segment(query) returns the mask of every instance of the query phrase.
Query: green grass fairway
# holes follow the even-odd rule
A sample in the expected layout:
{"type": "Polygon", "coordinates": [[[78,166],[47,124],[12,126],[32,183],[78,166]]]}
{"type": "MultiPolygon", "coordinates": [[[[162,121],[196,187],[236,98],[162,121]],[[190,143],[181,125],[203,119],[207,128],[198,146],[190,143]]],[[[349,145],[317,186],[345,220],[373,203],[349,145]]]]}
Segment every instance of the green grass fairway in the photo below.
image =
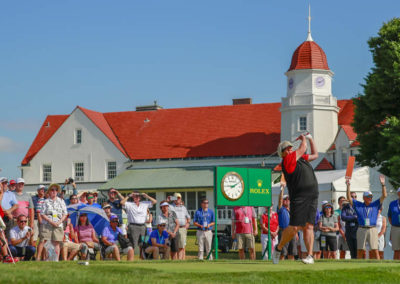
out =
{"type": "Polygon", "coordinates": [[[400,262],[386,261],[319,261],[313,265],[305,265],[299,262],[284,261],[278,265],[274,265],[269,262],[255,261],[220,260],[211,262],[191,261],[147,261],[123,262],[119,263],[112,261],[92,261],[89,266],[79,265],[75,262],[61,262],[57,263],[43,262],[31,262],[12,264],[0,264],[0,283],[68,283],[72,284],[85,283],[206,283],[327,283],[400,283],[400,262]]]}

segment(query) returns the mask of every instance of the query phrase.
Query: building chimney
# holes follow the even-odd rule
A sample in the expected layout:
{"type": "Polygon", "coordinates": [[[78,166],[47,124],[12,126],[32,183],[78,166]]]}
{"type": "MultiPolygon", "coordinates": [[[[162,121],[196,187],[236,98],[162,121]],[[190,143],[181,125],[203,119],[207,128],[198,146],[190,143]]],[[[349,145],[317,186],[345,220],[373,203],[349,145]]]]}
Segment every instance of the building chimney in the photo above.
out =
{"type": "Polygon", "coordinates": [[[156,103],[158,102],[156,101],[155,100],[153,105],[139,106],[136,107],[136,111],[154,111],[162,109],[164,109],[156,103]]]}
{"type": "Polygon", "coordinates": [[[233,100],[233,105],[251,104],[252,104],[252,99],[250,98],[239,98],[237,99],[233,99],[232,102],[233,100]]]}

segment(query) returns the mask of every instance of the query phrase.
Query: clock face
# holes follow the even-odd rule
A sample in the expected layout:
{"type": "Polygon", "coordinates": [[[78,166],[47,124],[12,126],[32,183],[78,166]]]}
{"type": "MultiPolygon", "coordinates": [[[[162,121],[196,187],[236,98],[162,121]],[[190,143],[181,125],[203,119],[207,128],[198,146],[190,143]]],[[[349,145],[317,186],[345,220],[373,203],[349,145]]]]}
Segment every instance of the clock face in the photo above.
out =
{"type": "Polygon", "coordinates": [[[244,183],[242,178],[238,173],[234,172],[229,172],[225,174],[226,175],[222,178],[221,185],[221,189],[223,194],[226,199],[233,201],[240,199],[244,192],[244,183]]]}
{"type": "Polygon", "coordinates": [[[316,87],[320,88],[324,86],[325,84],[325,79],[322,77],[320,76],[316,78],[315,81],[316,87]]]}
{"type": "Polygon", "coordinates": [[[294,81],[293,78],[290,78],[288,84],[289,89],[292,89],[294,85],[294,81]]]}

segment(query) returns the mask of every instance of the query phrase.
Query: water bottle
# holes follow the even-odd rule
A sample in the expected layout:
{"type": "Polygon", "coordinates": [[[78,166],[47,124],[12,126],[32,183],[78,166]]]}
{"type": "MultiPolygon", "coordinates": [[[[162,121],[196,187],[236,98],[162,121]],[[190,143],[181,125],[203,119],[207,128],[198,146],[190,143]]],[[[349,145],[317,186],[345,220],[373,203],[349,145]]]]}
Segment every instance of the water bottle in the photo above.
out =
{"type": "Polygon", "coordinates": [[[51,241],[47,241],[44,247],[47,251],[48,256],[47,260],[50,261],[58,261],[58,257],[54,247],[51,241]]]}

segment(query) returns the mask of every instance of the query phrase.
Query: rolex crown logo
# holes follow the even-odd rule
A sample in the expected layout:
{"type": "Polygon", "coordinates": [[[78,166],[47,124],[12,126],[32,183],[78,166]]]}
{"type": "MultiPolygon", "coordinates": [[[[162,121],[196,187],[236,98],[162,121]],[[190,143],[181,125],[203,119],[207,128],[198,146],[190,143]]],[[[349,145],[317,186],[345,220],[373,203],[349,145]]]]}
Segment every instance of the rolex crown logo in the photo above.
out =
{"type": "Polygon", "coordinates": [[[262,180],[257,180],[257,185],[258,187],[262,187],[262,180]]]}

